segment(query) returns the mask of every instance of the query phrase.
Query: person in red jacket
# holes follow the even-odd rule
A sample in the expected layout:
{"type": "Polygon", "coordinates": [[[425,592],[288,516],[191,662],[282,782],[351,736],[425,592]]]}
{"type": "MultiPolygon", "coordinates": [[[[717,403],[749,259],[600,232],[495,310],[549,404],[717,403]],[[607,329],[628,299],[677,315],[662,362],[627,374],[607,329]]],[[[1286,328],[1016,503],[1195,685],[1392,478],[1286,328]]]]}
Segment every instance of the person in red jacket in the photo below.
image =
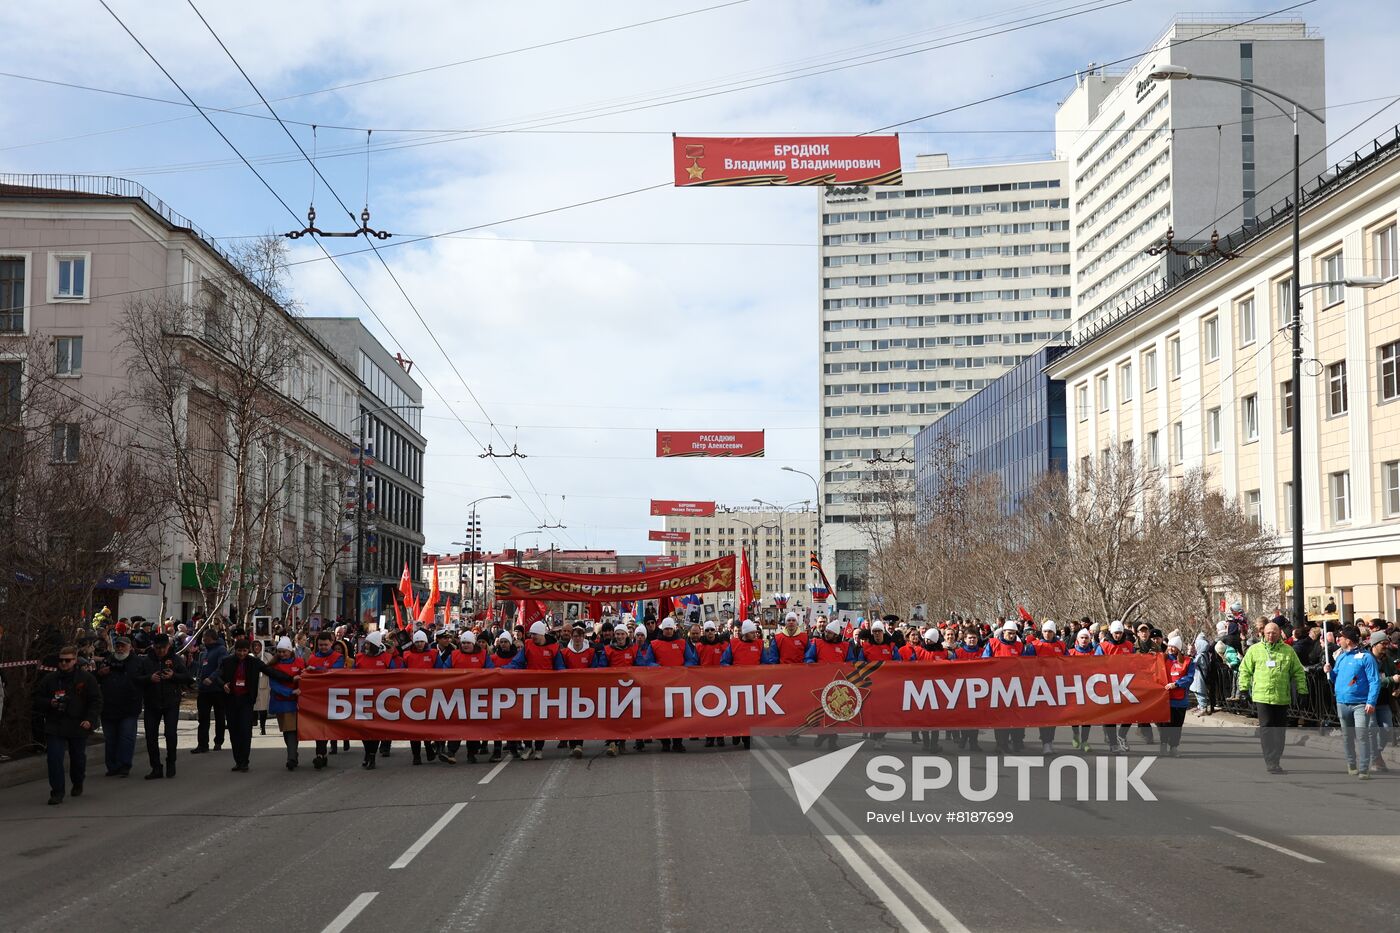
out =
{"type": "MultiPolygon", "coordinates": [[[[1125,626],[1121,620],[1114,620],[1110,623],[1108,636],[1100,642],[1095,654],[1102,655],[1134,654],[1135,648],[1132,639],[1127,636],[1125,626]]],[[[1126,755],[1129,750],[1127,739],[1130,728],[1129,724],[1112,725],[1108,724],[1103,727],[1108,751],[1113,754],[1126,755]]]]}
{"type": "MultiPolygon", "coordinates": [[[[778,664],[803,663],[811,640],[809,634],[800,630],[798,619],[796,613],[790,613],[785,617],[783,628],[773,636],[772,646],[778,664]]],[[[818,620],[825,626],[825,616],[817,616],[818,620]]]]}
{"type": "MultiPolygon", "coordinates": [[[[705,622],[699,639],[693,642],[692,646],[697,658],[697,667],[719,667],[728,648],[728,640],[720,638],[717,622],[710,620],[705,622]]],[[[724,747],[724,736],[711,736],[705,738],[704,747],[724,747]]],[[[738,744],[737,739],[734,744],[738,744]]]]}
{"type": "MultiPolygon", "coordinates": [[[[738,634],[727,641],[719,663],[723,666],[752,666],[778,663],[774,652],[764,645],[758,625],[751,620],[745,620],[739,628],[738,634]]],[[[731,736],[731,744],[742,744],[746,750],[751,748],[751,735],[731,736]]]]}
{"type": "MultiPolygon", "coordinates": [[[[1093,636],[1088,628],[1081,628],[1076,632],[1074,643],[1067,649],[1066,657],[1073,659],[1078,658],[1093,657],[1097,655],[1097,649],[1093,642],[1093,636]]],[[[1090,748],[1090,737],[1091,725],[1072,725],[1071,729],[1072,737],[1072,746],[1077,750],[1088,752],[1090,748]]]]}
{"type": "MultiPolygon", "coordinates": [[[[345,654],[338,650],[332,633],[326,629],[318,633],[315,640],[315,649],[305,658],[305,671],[309,673],[343,669],[347,666],[345,654]]],[[[334,753],[336,749],[336,741],[316,740],[312,767],[316,770],[320,770],[328,766],[328,753],[334,753]]]]}
{"type": "MultiPolygon", "coordinates": [[[[983,654],[985,658],[1035,656],[1035,650],[1033,646],[1021,639],[1019,625],[1013,620],[1006,620],[1002,625],[1000,632],[988,641],[983,654]]],[[[1025,729],[994,729],[994,739],[998,751],[1019,754],[1023,751],[1025,729]]]]}
{"type": "MultiPolygon", "coordinates": [[[[400,656],[403,668],[411,670],[434,670],[437,658],[437,652],[428,649],[428,634],[421,629],[414,631],[408,649],[400,656]]],[[[410,740],[410,747],[413,765],[423,765],[422,752],[424,743],[419,740],[410,740]]],[[[427,759],[434,762],[438,753],[437,742],[427,741],[427,759]]]]}
{"type": "MultiPolygon", "coordinates": [[[[806,663],[834,664],[839,663],[857,663],[862,660],[860,649],[854,641],[848,641],[843,638],[844,628],[840,621],[832,620],[827,623],[822,631],[821,639],[810,643],[805,660],[806,663]]],[[[835,749],[838,745],[838,733],[832,732],[816,738],[815,747],[821,747],[824,743],[835,749]]]]}
{"type": "MultiPolygon", "coordinates": [[[[603,646],[600,666],[622,668],[637,666],[655,666],[645,652],[644,634],[635,639],[626,621],[619,621],[612,630],[612,640],[603,646]]],[[[616,739],[606,743],[606,753],[610,758],[626,752],[626,739],[616,739]]],[[[643,740],[637,739],[634,748],[639,751],[645,746],[643,740]]],[[[645,629],[638,625],[638,632],[644,633],[645,629]]]]}
{"type": "MultiPolygon", "coordinates": [[[[901,659],[905,661],[918,662],[948,662],[948,652],[942,645],[942,634],[935,625],[929,625],[923,632],[919,639],[911,639],[901,650],[901,659]]],[[[917,731],[912,734],[915,745],[921,745],[926,752],[941,752],[938,729],[930,731],[917,731]]]]}
{"type": "MultiPolygon", "coordinates": [[[[489,655],[478,643],[474,632],[466,631],[460,635],[460,647],[451,643],[450,634],[447,643],[450,647],[444,655],[442,633],[439,633],[439,657],[436,665],[438,669],[448,668],[454,670],[480,670],[488,667],[489,655]]],[[[462,745],[461,740],[448,740],[440,744],[438,759],[442,763],[451,765],[456,763],[456,756],[462,745]]],[[[484,751],[484,743],[471,740],[467,740],[467,762],[473,764],[477,762],[477,754],[484,751]]]]}
{"type": "MultiPolygon", "coordinates": [[[[505,669],[518,656],[519,650],[510,632],[502,630],[496,639],[486,661],[486,666],[491,669],[505,669]]],[[[494,740],[490,762],[495,763],[503,759],[503,747],[514,758],[521,758],[520,743],[515,740],[504,741],[494,740]]]]}
{"type": "MultiPolygon", "coordinates": [[[[601,666],[599,649],[587,638],[587,627],[583,621],[575,621],[571,628],[571,639],[562,647],[560,654],[564,670],[577,670],[601,666]]],[[[583,739],[571,739],[567,741],[570,756],[576,759],[583,757],[583,739]]]]}
{"type": "MultiPolygon", "coordinates": [[[[510,669],[521,669],[538,671],[559,670],[565,668],[559,643],[549,632],[548,628],[543,621],[536,621],[530,626],[528,639],[514,659],[504,666],[510,669]]],[[[524,749],[523,760],[543,759],[544,740],[527,740],[523,743],[524,749]]]]}
{"type": "MultiPolygon", "coordinates": [[[[950,660],[955,661],[979,660],[983,657],[985,647],[980,638],[979,629],[974,625],[968,625],[963,630],[960,642],[950,650],[950,660]]],[[[976,752],[982,751],[979,740],[979,730],[975,729],[956,730],[955,739],[958,748],[976,752]]]]}
{"type": "MultiPolygon", "coordinates": [[[[1057,626],[1054,620],[1048,619],[1042,623],[1040,638],[1031,637],[1031,644],[1037,657],[1065,657],[1068,646],[1059,635],[1057,626]]],[[[1057,729],[1053,727],[1039,727],[1038,734],[1041,744],[1042,754],[1049,755],[1054,753],[1054,740],[1057,729]]]]}
{"type": "MultiPolygon", "coordinates": [[[[648,652],[657,665],[665,667],[694,666],[698,665],[698,655],[690,642],[678,635],[676,622],[671,616],[661,621],[657,634],[649,643],[648,652]]],[[[685,752],[684,738],[661,738],[660,743],[662,751],[685,752]]]]}
{"type": "MultiPolygon", "coordinates": [[[[869,629],[861,631],[858,642],[858,648],[865,661],[893,662],[901,660],[900,650],[891,637],[883,620],[877,619],[870,623],[869,629]]],[[[886,733],[870,733],[876,749],[884,749],[886,733]]]]}
{"type": "MultiPolygon", "coordinates": [[[[367,636],[355,662],[357,670],[384,670],[397,668],[402,666],[392,652],[385,649],[383,631],[374,631],[367,636]]],[[[387,748],[389,742],[377,740],[362,741],[364,752],[363,769],[372,770],[376,768],[376,755],[380,750],[381,744],[387,748]]]]}

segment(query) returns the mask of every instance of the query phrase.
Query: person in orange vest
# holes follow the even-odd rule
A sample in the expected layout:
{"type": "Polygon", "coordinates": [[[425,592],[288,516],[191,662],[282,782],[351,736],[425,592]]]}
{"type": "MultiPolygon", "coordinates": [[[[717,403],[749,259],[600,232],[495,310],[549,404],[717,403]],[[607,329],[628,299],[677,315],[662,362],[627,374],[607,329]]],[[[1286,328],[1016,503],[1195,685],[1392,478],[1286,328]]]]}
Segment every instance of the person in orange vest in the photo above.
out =
{"type": "MultiPolygon", "coordinates": [[[[675,618],[668,617],[660,622],[657,635],[649,642],[647,648],[650,658],[660,667],[697,666],[699,658],[691,642],[678,636],[675,618]]],[[[660,743],[662,751],[685,752],[684,738],[661,738],[660,743]]]]}
{"type": "MultiPolygon", "coordinates": [[[[918,639],[911,638],[901,651],[901,660],[913,662],[947,662],[949,658],[947,650],[942,646],[942,634],[936,625],[929,625],[918,639]]],[[[912,732],[914,745],[921,745],[924,751],[931,752],[941,751],[941,744],[938,730],[912,732]]],[[[956,737],[951,731],[949,737],[956,737]]]]}
{"type": "MultiPolygon", "coordinates": [[[[1036,652],[1033,646],[1021,639],[1019,625],[1013,620],[1006,620],[997,635],[989,639],[983,653],[983,658],[1035,656],[1036,652]]],[[[995,748],[1004,753],[1009,751],[1018,754],[1023,751],[1025,730],[1021,729],[994,729],[995,748]]]]}
{"type": "MultiPolygon", "coordinates": [[[[869,629],[861,632],[857,644],[864,661],[892,662],[901,660],[900,650],[888,632],[885,621],[877,619],[870,623],[869,629]]],[[[886,732],[868,734],[874,740],[875,749],[884,749],[886,732]]]]}
{"type": "MultiPolygon", "coordinates": [[[[750,666],[778,663],[775,651],[765,647],[758,625],[751,620],[745,620],[739,628],[738,634],[727,640],[719,663],[723,666],[750,666]]],[[[746,750],[751,748],[751,735],[731,736],[731,743],[736,745],[742,743],[746,750]]]]}
{"type": "MultiPolygon", "coordinates": [[[[980,631],[976,625],[969,624],[963,629],[961,641],[950,649],[949,657],[951,661],[965,661],[981,659],[985,649],[980,637],[980,631]]],[[[979,739],[979,730],[975,729],[956,730],[955,741],[959,749],[977,752],[982,751],[979,739]]]]}
{"type": "Polygon", "coordinates": [[[1185,651],[1182,636],[1174,634],[1168,639],[1165,654],[1168,672],[1168,682],[1164,687],[1169,691],[1170,717],[1168,722],[1158,724],[1159,754],[1179,757],[1179,747],[1184,720],[1189,706],[1188,689],[1195,676],[1195,666],[1191,655],[1185,651]]]}
{"type": "MultiPolygon", "coordinates": [[[[435,667],[457,670],[479,670],[488,668],[489,655],[478,643],[475,633],[469,630],[460,634],[460,647],[454,646],[443,658],[441,639],[439,643],[439,658],[435,667]]],[[[462,745],[461,740],[451,740],[443,742],[437,759],[443,763],[451,765],[456,763],[456,756],[462,745]]],[[[473,764],[477,762],[477,754],[484,750],[484,743],[472,740],[467,740],[467,762],[473,764]]]]}
{"type": "MultiPolygon", "coordinates": [[[[536,621],[529,627],[529,637],[514,659],[502,666],[509,669],[520,669],[540,671],[565,669],[558,640],[550,634],[547,626],[544,621],[536,621]]],[[[543,759],[544,740],[526,740],[523,744],[524,749],[523,760],[543,759]]]]}
{"type": "MultiPolygon", "coordinates": [[[[1134,642],[1126,634],[1124,623],[1120,620],[1114,620],[1110,623],[1107,637],[1101,640],[1095,652],[1096,656],[1133,654],[1135,650],[1134,642]]],[[[1106,724],[1103,728],[1108,751],[1113,754],[1124,755],[1129,751],[1127,739],[1130,728],[1129,724],[1106,724]]]]}
{"type": "MultiPolygon", "coordinates": [[[[315,636],[315,649],[305,658],[305,671],[309,673],[341,669],[347,666],[345,654],[337,650],[331,631],[322,630],[315,636]]],[[[334,752],[336,742],[323,740],[316,740],[312,767],[316,770],[324,769],[328,764],[328,752],[334,752]]]]}
{"type": "MultiPolygon", "coordinates": [[[[408,649],[404,651],[401,657],[402,666],[409,670],[430,670],[435,668],[438,653],[428,649],[428,634],[420,628],[413,632],[408,649]]],[[[410,740],[410,747],[413,765],[422,765],[423,742],[419,740],[410,740]]],[[[438,750],[436,741],[427,741],[427,761],[436,761],[438,750]]]]}
{"type": "MultiPolygon", "coordinates": [[[[795,613],[789,613],[785,616],[783,628],[773,636],[772,647],[777,663],[785,664],[796,663],[803,663],[810,643],[810,635],[800,629],[798,618],[795,613]]],[[[825,625],[825,616],[817,615],[818,622],[823,626],[825,625]]]]}
{"type": "MultiPolygon", "coordinates": [[[[720,666],[723,657],[728,648],[728,640],[720,638],[717,622],[711,620],[704,622],[702,631],[698,640],[692,642],[692,646],[697,658],[697,666],[720,666]]],[[[724,736],[711,736],[705,738],[704,747],[724,747],[724,736]]],[[[737,738],[733,744],[738,744],[737,738]]]]}
{"type": "MultiPolygon", "coordinates": [[[[367,636],[355,663],[357,670],[383,670],[394,669],[402,666],[393,653],[385,648],[383,631],[374,631],[367,636]]],[[[381,745],[380,740],[368,740],[362,742],[364,757],[362,768],[372,771],[376,766],[376,757],[381,745]]]]}
{"type": "MultiPolygon", "coordinates": [[[[509,631],[500,631],[486,660],[486,668],[491,669],[505,668],[516,658],[519,652],[512,635],[509,631]]],[[[513,758],[522,758],[519,742],[515,740],[504,741],[494,739],[492,755],[489,760],[493,763],[500,762],[503,757],[503,748],[510,753],[513,758]]]]}
{"type": "MultiPolygon", "coordinates": [[[[639,625],[636,631],[640,633],[635,640],[626,621],[619,620],[612,629],[612,640],[604,645],[600,654],[600,666],[622,668],[637,666],[655,666],[645,652],[645,629],[639,625]]],[[[626,739],[615,739],[606,743],[605,751],[610,758],[626,752],[626,739]]],[[[644,740],[637,739],[634,748],[639,751],[644,748],[644,740]]]]}
{"type": "MultiPolygon", "coordinates": [[[[571,628],[571,639],[561,648],[562,669],[575,670],[602,666],[600,649],[587,638],[588,626],[582,621],[575,621],[571,628]]],[[[570,756],[576,759],[583,757],[583,739],[569,739],[566,743],[570,756]]]]}
{"type": "MultiPolygon", "coordinates": [[[[1037,657],[1065,657],[1068,646],[1058,634],[1058,629],[1054,620],[1048,619],[1041,624],[1041,637],[1030,639],[1037,657]]],[[[1042,754],[1053,754],[1056,729],[1052,727],[1039,727],[1039,737],[1042,748],[1042,754]]]]}
{"type": "MultiPolygon", "coordinates": [[[[821,639],[810,643],[805,658],[805,663],[814,664],[857,663],[862,660],[860,648],[853,640],[849,641],[843,637],[844,627],[839,621],[833,620],[828,622],[822,630],[821,639]]],[[[838,746],[839,738],[836,732],[816,736],[815,747],[819,748],[825,743],[834,749],[838,746]]]]}

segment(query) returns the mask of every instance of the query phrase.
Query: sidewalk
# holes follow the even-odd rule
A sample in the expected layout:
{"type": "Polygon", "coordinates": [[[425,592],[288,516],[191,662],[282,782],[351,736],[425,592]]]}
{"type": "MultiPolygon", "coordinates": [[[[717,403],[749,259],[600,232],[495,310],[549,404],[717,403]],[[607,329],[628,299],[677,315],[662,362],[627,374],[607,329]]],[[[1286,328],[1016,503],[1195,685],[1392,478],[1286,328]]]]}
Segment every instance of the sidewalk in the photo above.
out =
{"type": "MultiPolygon", "coordinates": [[[[1344,750],[1339,731],[1331,729],[1325,734],[1319,731],[1316,726],[1296,727],[1287,730],[1287,745],[1313,748],[1341,754],[1344,750]]],[[[1184,727],[1201,726],[1220,728],[1249,729],[1252,734],[1257,735],[1257,721],[1242,714],[1220,711],[1208,716],[1195,716],[1194,710],[1188,713],[1184,727]]]]}

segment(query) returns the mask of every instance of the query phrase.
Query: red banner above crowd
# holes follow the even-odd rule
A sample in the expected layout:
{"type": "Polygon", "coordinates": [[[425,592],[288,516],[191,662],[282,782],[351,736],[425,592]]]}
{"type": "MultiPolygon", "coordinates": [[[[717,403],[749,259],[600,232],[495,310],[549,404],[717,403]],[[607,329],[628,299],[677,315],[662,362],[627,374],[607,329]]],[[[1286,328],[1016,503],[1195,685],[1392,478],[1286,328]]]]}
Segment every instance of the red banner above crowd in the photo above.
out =
{"type": "Polygon", "coordinates": [[[812,731],[863,731],[1029,727],[1166,721],[1170,716],[1166,669],[1159,654],[1076,658],[1002,658],[956,663],[884,663],[599,669],[568,671],[346,671],[304,675],[300,682],[299,733],[303,739],[449,739],[476,740],[665,738],[715,734],[787,734],[812,731]]]}
{"type": "Polygon", "coordinates": [[[735,585],[735,560],[733,555],[667,570],[636,573],[604,574],[581,574],[554,572],[497,564],[495,571],[495,596],[498,601],[525,599],[552,601],[600,601],[639,600],[696,593],[733,590],[735,585]]]}
{"type": "Polygon", "coordinates": [[[657,458],[680,457],[764,457],[764,431],[710,432],[687,432],[658,430],[656,434],[656,454],[657,458]]]}
{"type": "Polygon", "coordinates": [[[898,140],[897,136],[736,138],[698,137],[674,137],[673,156],[675,184],[681,186],[902,185],[902,173],[898,140]]]}
{"type": "Polygon", "coordinates": [[[650,515],[655,516],[677,516],[712,517],[716,511],[716,502],[710,501],[658,500],[653,499],[650,503],[650,515]]]}
{"type": "Polygon", "coordinates": [[[652,541],[673,542],[689,542],[692,534],[688,531],[656,530],[649,530],[648,539],[652,541]]]}

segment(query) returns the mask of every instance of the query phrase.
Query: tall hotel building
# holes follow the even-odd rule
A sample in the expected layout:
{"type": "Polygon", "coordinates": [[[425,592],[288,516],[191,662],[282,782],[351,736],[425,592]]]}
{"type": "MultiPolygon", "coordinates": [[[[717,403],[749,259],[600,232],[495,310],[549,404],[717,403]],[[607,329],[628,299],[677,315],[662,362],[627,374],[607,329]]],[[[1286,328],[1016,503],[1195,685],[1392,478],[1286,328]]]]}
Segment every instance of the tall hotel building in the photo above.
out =
{"type": "Polygon", "coordinates": [[[830,188],[823,191],[820,238],[823,560],[843,608],[865,608],[868,535],[862,530],[861,499],[876,471],[896,471],[912,491],[914,438],[920,430],[1070,328],[1070,211],[1066,162],[1052,161],[955,168],[940,154],[919,156],[914,170],[905,173],[902,187],[830,188]]]}

